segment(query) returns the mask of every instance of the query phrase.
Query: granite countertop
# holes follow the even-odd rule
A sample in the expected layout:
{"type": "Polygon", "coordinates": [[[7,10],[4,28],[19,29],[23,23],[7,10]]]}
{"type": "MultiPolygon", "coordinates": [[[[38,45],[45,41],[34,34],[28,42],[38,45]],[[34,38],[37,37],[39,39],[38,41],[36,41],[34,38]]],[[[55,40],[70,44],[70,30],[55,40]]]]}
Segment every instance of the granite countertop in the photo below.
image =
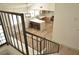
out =
{"type": "Polygon", "coordinates": [[[38,23],[42,23],[45,22],[45,21],[35,18],[31,20],[30,21],[38,23]]]}

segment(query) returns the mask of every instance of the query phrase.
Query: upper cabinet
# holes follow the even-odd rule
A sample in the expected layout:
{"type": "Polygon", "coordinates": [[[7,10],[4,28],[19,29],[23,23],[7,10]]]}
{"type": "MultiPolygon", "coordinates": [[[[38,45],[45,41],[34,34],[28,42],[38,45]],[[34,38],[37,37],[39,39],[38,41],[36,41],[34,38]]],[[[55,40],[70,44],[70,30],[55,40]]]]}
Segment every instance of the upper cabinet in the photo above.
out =
{"type": "Polygon", "coordinates": [[[37,3],[39,4],[35,3],[37,4],[32,4],[32,7],[31,5],[30,9],[43,10],[55,11],[55,3],[37,3]]]}
{"type": "Polygon", "coordinates": [[[7,3],[3,3],[1,4],[0,5],[0,10],[8,11],[21,12],[28,12],[30,10],[28,9],[33,10],[42,10],[55,11],[55,3],[10,3],[12,4],[7,3]]]}
{"type": "Polygon", "coordinates": [[[10,11],[15,12],[23,13],[27,12],[27,8],[31,6],[26,3],[0,3],[0,10],[6,11],[10,11]]]}

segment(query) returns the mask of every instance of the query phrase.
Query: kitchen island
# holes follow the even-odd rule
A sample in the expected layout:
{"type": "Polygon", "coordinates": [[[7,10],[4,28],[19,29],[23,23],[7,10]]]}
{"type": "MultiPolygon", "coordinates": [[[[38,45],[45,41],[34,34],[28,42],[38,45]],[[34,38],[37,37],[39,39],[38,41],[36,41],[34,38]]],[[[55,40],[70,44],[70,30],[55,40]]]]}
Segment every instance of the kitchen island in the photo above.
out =
{"type": "Polygon", "coordinates": [[[45,29],[45,21],[34,18],[35,19],[30,20],[30,22],[29,26],[32,28],[42,31],[45,29]]]}

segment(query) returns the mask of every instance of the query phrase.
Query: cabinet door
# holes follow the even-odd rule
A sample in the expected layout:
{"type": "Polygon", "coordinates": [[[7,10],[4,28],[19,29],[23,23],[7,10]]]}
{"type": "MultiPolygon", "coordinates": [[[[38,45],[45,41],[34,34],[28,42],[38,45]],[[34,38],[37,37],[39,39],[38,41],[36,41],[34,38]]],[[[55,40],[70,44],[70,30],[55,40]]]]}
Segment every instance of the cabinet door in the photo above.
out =
{"type": "Polygon", "coordinates": [[[40,10],[44,10],[55,11],[55,3],[42,3],[44,4],[40,3],[38,4],[33,4],[31,8],[32,9],[40,10]]]}

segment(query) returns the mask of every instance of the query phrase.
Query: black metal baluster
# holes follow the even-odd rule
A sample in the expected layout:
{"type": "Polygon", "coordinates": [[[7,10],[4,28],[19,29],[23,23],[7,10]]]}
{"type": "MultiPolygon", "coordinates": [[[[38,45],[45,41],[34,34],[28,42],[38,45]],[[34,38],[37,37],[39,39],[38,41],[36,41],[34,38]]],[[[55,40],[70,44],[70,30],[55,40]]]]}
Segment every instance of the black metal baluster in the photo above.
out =
{"type": "Polygon", "coordinates": [[[49,53],[49,41],[47,39],[47,53],[49,53]]]}
{"type": "MultiPolygon", "coordinates": [[[[3,38],[1,36],[1,32],[0,34],[0,38],[3,38]]],[[[3,43],[2,42],[0,39],[0,43],[3,43]]],[[[1,46],[2,44],[0,44],[1,46]]],[[[1,25],[0,24],[0,26],[1,26],[1,25]]]]}
{"type": "Polygon", "coordinates": [[[41,49],[42,51],[41,46],[41,37],[40,40],[40,56],[41,54],[41,49]]]}
{"type": "MultiPolygon", "coordinates": [[[[29,54],[29,51],[28,51],[28,44],[27,44],[28,43],[26,37],[28,37],[26,36],[26,33],[25,33],[26,31],[25,31],[24,15],[22,13],[8,12],[8,11],[0,11],[0,12],[9,14],[8,17],[11,16],[10,14],[18,15],[21,16],[22,28],[23,29],[24,40],[25,40],[25,48],[26,48],[26,53],[27,53],[27,56],[29,54]]],[[[13,32],[12,31],[15,31],[13,30],[14,28],[12,24],[10,26],[12,30],[11,31],[9,35],[9,32],[8,31],[10,30],[10,28],[7,28],[6,24],[5,19],[4,19],[4,24],[5,25],[4,28],[5,28],[6,36],[8,40],[8,35],[10,39],[10,35],[12,35],[13,37],[12,41],[14,43],[14,45],[11,44],[11,43],[9,43],[9,42],[11,42],[11,40],[10,41],[9,40],[6,41],[15,48],[21,52],[19,49],[17,49],[15,44],[15,40],[14,40],[15,38],[14,38],[14,35],[17,35],[15,33],[13,34],[13,32]],[[12,32],[12,34],[11,33],[12,32]],[[13,35],[12,34],[13,34],[13,35]],[[8,41],[9,41],[9,42],[8,41]]],[[[10,20],[13,20],[11,19],[12,17],[10,17],[10,20]]],[[[8,18],[7,19],[6,21],[8,21],[8,18]]],[[[13,23],[13,22],[10,22],[10,23],[13,23]]],[[[17,43],[17,40],[16,43],[17,43]]],[[[9,26],[9,24],[8,25],[9,26]]],[[[21,45],[23,45],[21,44],[21,45]]],[[[24,50],[22,49],[22,50],[24,50]]],[[[4,16],[4,15],[3,15],[4,16]]],[[[6,16],[7,17],[7,16],[6,16]]],[[[3,17],[4,18],[4,17],[3,17]]],[[[8,22],[7,22],[8,23],[8,22]]],[[[12,38],[12,37],[11,37],[12,38]]]]}
{"type": "Polygon", "coordinates": [[[12,13],[12,18],[14,30],[15,34],[15,36],[17,43],[18,48],[19,50],[19,46],[17,36],[16,30],[14,22],[15,19],[13,19],[13,15],[12,13]]]}
{"type": "Polygon", "coordinates": [[[7,16],[8,20],[6,20],[6,21],[8,25],[8,30],[10,37],[11,43],[9,43],[13,45],[13,43],[11,37],[12,36],[11,29],[10,25],[11,26],[9,19],[10,21],[9,16],[9,14],[7,12],[7,16]]]}
{"type": "Polygon", "coordinates": [[[11,38],[9,27],[8,22],[6,17],[6,13],[4,14],[7,27],[8,31],[8,34],[10,43],[12,43],[11,38]]]}
{"type": "Polygon", "coordinates": [[[42,53],[43,51],[43,39],[41,37],[41,54],[44,54],[42,53]]]}
{"type": "Polygon", "coordinates": [[[54,51],[54,43],[51,43],[51,46],[54,51]]]}
{"type": "MultiPolygon", "coordinates": [[[[8,18],[10,26],[10,30],[12,35],[14,45],[16,48],[16,45],[14,35],[12,30],[12,26],[10,16],[12,14],[8,14],[8,18]]],[[[12,39],[11,38],[11,40],[12,40],[12,39]]]]}
{"type": "Polygon", "coordinates": [[[3,13],[4,15],[5,20],[4,18],[4,20],[7,33],[8,39],[8,43],[10,43],[10,39],[8,31],[8,26],[6,21],[7,19],[6,20],[6,15],[5,14],[7,13],[3,13]]]}
{"type": "Polygon", "coordinates": [[[34,56],[34,47],[33,38],[33,34],[32,37],[32,50],[34,56]]]}
{"type": "Polygon", "coordinates": [[[5,26],[2,20],[1,16],[0,14],[0,19],[2,27],[4,34],[6,42],[7,42],[7,38],[5,34],[6,32],[5,31],[5,27],[3,26],[5,26]]]}
{"type": "MultiPolygon", "coordinates": [[[[2,45],[2,41],[0,39],[0,45],[2,45]]],[[[1,36],[0,35],[0,37],[1,37],[1,36]]]]}
{"type": "Polygon", "coordinates": [[[47,39],[46,41],[46,55],[47,53],[47,39]]]}
{"type": "MultiPolygon", "coordinates": [[[[46,48],[45,45],[45,37],[44,39],[44,51],[45,49],[46,48]]],[[[45,51],[44,52],[43,50],[43,55],[45,52],[45,51]]]]}
{"type": "Polygon", "coordinates": [[[37,56],[38,54],[38,36],[36,40],[37,40],[37,56]]]}
{"type": "Polygon", "coordinates": [[[24,20],[24,16],[25,15],[21,14],[21,19],[23,32],[25,45],[27,55],[29,55],[28,44],[26,32],[25,24],[24,20]]]}
{"type": "Polygon", "coordinates": [[[22,50],[24,53],[22,42],[20,30],[19,25],[19,21],[18,16],[16,16],[17,20],[17,25],[19,34],[21,45],[22,50]]]}
{"type": "Polygon", "coordinates": [[[9,44],[9,38],[7,34],[6,24],[5,24],[3,13],[1,13],[1,18],[2,18],[2,21],[3,23],[2,23],[4,25],[3,27],[4,27],[4,32],[5,32],[4,34],[6,38],[6,41],[7,41],[7,45],[9,44]],[[6,34],[5,33],[6,33],[6,34]]]}
{"type": "Polygon", "coordinates": [[[51,51],[51,47],[50,47],[52,42],[49,42],[49,51],[51,51]]]}
{"type": "Polygon", "coordinates": [[[48,53],[50,53],[49,50],[49,40],[48,43],[48,53]]]}
{"type": "Polygon", "coordinates": [[[59,43],[58,45],[58,48],[57,53],[59,53],[60,47],[59,43]]]}

